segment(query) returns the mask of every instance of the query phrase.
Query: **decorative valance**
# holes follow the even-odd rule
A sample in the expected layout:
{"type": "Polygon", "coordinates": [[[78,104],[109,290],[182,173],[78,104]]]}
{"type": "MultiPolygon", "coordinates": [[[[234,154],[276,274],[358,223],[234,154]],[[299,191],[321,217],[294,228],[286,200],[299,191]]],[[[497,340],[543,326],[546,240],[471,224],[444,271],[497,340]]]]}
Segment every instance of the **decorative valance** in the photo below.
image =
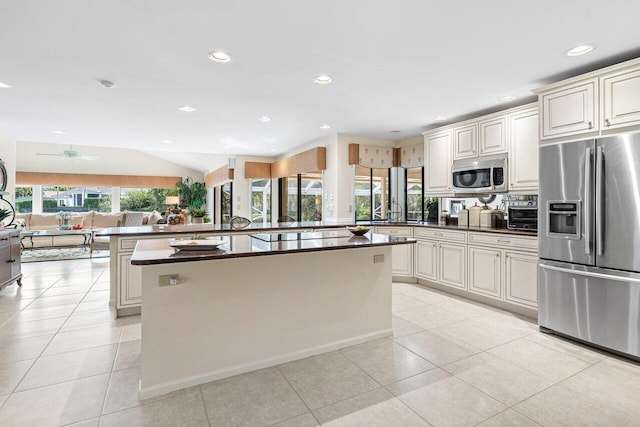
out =
{"type": "Polygon", "coordinates": [[[176,176],[147,176],[125,175],[107,175],[85,174],[57,173],[25,172],[19,171],[16,174],[16,185],[46,185],[69,186],[121,187],[126,188],[175,188],[177,182],[182,181],[182,177],[176,176]]]}
{"type": "Polygon", "coordinates": [[[216,187],[224,184],[228,182],[233,180],[234,176],[234,169],[230,169],[228,165],[226,165],[205,174],[205,185],[208,187],[216,187]]]}
{"type": "Polygon", "coordinates": [[[424,143],[421,143],[414,145],[400,148],[400,166],[407,168],[421,167],[424,166],[424,143]]]}
{"type": "Polygon", "coordinates": [[[271,179],[271,163],[253,162],[245,162],[245,179],[271,179]]]}
{"type": "Polygon", "coordinates": [[[281,159],[271,164],[271,178],[280,178],[305,173],[321,171],[326,169],[326,147],[317,147],[289,157],[281,159]]]}
{"type": "Polygon", "coordinates": [[[369,146],[358,144],[349,144],[349,164],[357,164],[364,167],[385,169],[399,165],[399,153],[397,148],[377,146],[369,146]]]}

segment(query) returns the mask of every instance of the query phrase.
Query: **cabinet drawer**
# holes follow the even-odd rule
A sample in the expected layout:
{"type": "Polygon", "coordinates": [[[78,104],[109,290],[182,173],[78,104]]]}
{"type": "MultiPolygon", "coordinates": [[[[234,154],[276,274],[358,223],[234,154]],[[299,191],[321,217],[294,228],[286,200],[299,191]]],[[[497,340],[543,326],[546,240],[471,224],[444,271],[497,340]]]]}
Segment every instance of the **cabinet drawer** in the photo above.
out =
{"type": "Polygon", "coordinates": [[[505,247],[529,251],[537,251],[538,243],[537,238],[531,237],[512,235],[504,234],[482,233],[469,232],[469,243],[472,244],[482,245],[494,247],[505,248],[505,247]]]}
{"type": "Polygon", "coordinates": [[[416,227],[414,231],[414,236],[420,238],[434,239],[439,240],[443,240],[449,242],[466,243],[467,239],[467,231],[461,231],[445,230],[433,228],[424,228],[416,227]]]}
{"type": "Polygon", "coordinates": [[[379,234],[392,236],[411,237],[413,233],[412,227],[395,227],[377,226],[375,229],[375,233],[379,234]]]}

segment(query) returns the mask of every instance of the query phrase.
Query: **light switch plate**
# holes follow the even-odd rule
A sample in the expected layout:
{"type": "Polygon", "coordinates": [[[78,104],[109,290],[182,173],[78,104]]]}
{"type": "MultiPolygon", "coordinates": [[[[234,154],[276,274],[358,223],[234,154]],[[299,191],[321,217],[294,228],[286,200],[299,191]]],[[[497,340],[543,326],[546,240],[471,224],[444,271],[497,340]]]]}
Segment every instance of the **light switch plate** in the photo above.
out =
{"type": "Polygon", "coordinates": [[[374,255],[373,260],[373,262],[374,264],[379,263],[383,263],[384,261],[384,255],[380,254],[381,255],[374,255]]]}
{"type": "Polygon", "coordinates": [[[179,284],[178,275],[163,275],[159,276],[159,286],[173,286],[179,284]]]}

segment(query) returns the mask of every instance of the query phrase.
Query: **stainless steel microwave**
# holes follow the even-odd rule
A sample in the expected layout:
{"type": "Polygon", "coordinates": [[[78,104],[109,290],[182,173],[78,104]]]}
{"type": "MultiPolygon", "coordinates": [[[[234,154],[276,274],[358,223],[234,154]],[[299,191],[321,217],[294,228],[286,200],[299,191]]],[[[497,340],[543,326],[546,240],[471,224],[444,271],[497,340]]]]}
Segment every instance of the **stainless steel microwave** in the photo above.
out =
{"type": "Polygon", "coordinates": [[[452,175],[453,191],[456,193],[504,193],[508,191],[507,178],[507,154],[498,154],[500,155],[483,156],[475,158],[454,161],[452,168],[452,175]]]}

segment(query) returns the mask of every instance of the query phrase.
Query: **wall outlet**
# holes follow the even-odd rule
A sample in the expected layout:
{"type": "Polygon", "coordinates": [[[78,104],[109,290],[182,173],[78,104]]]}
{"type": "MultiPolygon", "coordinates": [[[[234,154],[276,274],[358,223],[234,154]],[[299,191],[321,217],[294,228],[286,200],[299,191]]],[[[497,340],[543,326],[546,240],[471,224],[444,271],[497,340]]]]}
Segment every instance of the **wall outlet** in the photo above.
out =
{"type": "Polygon", "coordinates": [[[379,263],[383,263],[384,261],[384,255],[380,254],[381,255],[374,255],[373,260],[373,262],[374,264],[379,263]]]}
{"type": "Polygon", "coordinates": [[[179,283],[179,276],[177,275],[163,275],[159,276],[159,286],[171,286],[178,285],[179,283]]]}

